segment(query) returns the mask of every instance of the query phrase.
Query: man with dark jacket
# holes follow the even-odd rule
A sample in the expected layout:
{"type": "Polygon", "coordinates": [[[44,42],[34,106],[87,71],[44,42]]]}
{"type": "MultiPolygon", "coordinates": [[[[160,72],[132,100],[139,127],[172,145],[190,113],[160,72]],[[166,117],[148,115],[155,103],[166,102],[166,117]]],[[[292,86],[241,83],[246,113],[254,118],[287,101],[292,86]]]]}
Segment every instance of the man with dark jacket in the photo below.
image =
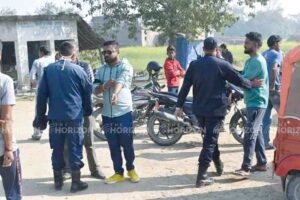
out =
{"type": "Polygon", "coordinates": [[[199,157],[199,163],[198,174],[196,183],[196,187],[199,187],[213,184],[213,179],[207,176],[207,170],[212,159],[219,175],[223,175],[223,164],[220,158],[220,153],[218,147],[219,128],[226,113],[227,101],[225,85],[227,81],[239,86],[249,89],[260,85],[261,81],[256,79],[252,81],[242,78],[233,68],[229,63],[216,57],[216,53],[217,43],[215,39],[211,37],[206,38],[204,41],[204,45],[203,49],[205,53],[205,56],[191,63],[186,73],[183,84],[178,97],[177,106],[175,114],[179,118],[182,114],[182,108],[191,86],[193,86],[193,113],[197,116],[199,123],[205,134],[203,142],[203,147],[199,157]]]}
{"type": "MultiPolygon", "coordinates": [[[[87,157],[88,164],[90,172],[91,172],[91,176],[98,179],[105,179],[105,176],[101,169],[99,164],[97,158],[94,146],[94,132],[92,124],[92,116],[85,116],[83,125],[84,129],[84,145],[87,157]]],[[[85,62],[81,61],[77,58],[75,58],[74,63],[82,67],[82,68],[85,72],[90,82],[93,83],[94,81],[94,76],[93,71],[91,65],[85,62]]],[[[70,166],[68,162],[68,152],[67,143],[65,143],[65,150],[64,154],[65,160],[66,165],[64,171],[64,178],[67,178],[69,174],[70,170],[70,166]]]]}
{"type": "Polygon", "coordinates": [[[92,85],[82,67],[81,67],[71,62],[73,61],[75,56],[75,47],[69,42],[63,42],[59,49],[62,59],[55,63],[49,65],[44,71],[44,73],[39,85],[37,99],[37,111],[36,122],[42,126],[47,107],[47,101],[49,105],[48,118],[50,127],[49,134],[50,147],[52,148],[52,165],[54,173],[55,190],[61,190],[63,185],[63,169],[65,165],[64,160],[64,145],[66,139],[68,143],[69,161],[72,172],[72,179],[71,192],[76,192],[82,190],[87,189],[88,185],[80,180],[80,170],[84,165],[82,161],[82,149],[84,140],[83,125],[83,116],[90,116],[92,112],[91,98],[92,90],[92,85]]]}

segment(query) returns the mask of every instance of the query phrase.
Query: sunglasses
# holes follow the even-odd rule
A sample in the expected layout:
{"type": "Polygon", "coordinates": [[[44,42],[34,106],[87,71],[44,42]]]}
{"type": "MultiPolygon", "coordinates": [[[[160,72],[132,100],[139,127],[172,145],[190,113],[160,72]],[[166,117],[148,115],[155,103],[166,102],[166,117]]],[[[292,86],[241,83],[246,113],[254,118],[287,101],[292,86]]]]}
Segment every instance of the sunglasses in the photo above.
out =
{"type": "Polygon", "coordinates": [[[104,55],[109,54],[110,55],[114,52],[116,51],[106,50],[105,52],[105,50],[101,52],[103,56],[104,55]]]}

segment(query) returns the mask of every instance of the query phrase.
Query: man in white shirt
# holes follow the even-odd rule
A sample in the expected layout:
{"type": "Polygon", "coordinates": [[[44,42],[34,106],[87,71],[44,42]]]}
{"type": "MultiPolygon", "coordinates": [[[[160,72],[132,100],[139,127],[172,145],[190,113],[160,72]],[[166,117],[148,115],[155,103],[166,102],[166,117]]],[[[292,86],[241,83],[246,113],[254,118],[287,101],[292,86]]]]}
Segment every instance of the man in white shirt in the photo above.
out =
{"type": "MultiPolygon", "coordinates": [[[[51,54],[49,50],[48,50],[46,46],[41,46],[39,49],[39,54],[40,58],[36,59],[33,63],[30,73],[31,85],[33,88],[37,88],[38,86],[39,81],[40,81],[43,74],[44,68],[48,66],[50,64],[55,62],[53,57],[49,54],[51,54]]],[[[35,140],[40,140],[41,137],[43,132],[37,128],[34,127],[34,132],[32,136],[32,139],[35,140]]]]}

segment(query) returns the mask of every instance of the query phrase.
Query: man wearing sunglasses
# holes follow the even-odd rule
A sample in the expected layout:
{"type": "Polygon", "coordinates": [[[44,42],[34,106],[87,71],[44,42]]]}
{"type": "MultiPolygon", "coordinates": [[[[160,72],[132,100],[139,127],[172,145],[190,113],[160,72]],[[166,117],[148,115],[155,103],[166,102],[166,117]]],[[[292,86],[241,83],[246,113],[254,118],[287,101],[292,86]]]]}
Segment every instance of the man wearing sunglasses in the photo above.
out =
{"type": "Polygon", "coordinates": [[[105,179],[105,183],[110,184],[120,182],[125,180],[124,174],[122,154],[121,148],[123,148],[125,160],[126,160],[126,166],[131,182],[135,183],[139,181],[139,177],[137,174],[133,163],[135,158],[133,143],[133,130],[132,107],[132,100],[130,88],[133,74],[133,69],[126,59],[120,60],[119,55],[119,44],[115,41],[108,41],[104,43],[102,53],[106,62],[96,73],[94,85],[94,93],[97,94],[103,93],[104,105],[102,114],[104,131],[107,138],[113,163],[115,174],[109,178],[105,179]]]}

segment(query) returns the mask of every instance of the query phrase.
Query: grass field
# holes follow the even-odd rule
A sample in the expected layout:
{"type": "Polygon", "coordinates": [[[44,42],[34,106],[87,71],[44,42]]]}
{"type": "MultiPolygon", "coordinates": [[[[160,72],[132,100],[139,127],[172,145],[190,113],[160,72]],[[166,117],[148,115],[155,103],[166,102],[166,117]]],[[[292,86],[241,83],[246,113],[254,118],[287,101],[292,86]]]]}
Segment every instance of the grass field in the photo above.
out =
{"type": "MultiPolygon", "coordinates": [[[[122,58],[127,58],[134,68],[135,71],[141,71],[145,70],[148,62],[151,61],[158,61],[162,66],[166,57],[166,46],[162,47],[125,47],[120,50],[122,58]]],[[[228,45],[228,48],[232,53],[234,57],[234,63],[238,68],[242,68],[246,59],[248,58],[248,55],[244,54],[244,49],[243,45],[228,45]]],[[[94,68],[98,68],[100,66],[100,62],[95,58],[99,57],[98,52],[92,51],[88,52],[84,52],[84,56],[81,58],[92,64],[94,68]]],[[[299,44],[295,42],[290,42],[284,41],[282,44],[282,50],[286,53],[291,49],[299,44]]],[[[267,49],[266,41],[261,49],[262,52],[267,49]]]]}

